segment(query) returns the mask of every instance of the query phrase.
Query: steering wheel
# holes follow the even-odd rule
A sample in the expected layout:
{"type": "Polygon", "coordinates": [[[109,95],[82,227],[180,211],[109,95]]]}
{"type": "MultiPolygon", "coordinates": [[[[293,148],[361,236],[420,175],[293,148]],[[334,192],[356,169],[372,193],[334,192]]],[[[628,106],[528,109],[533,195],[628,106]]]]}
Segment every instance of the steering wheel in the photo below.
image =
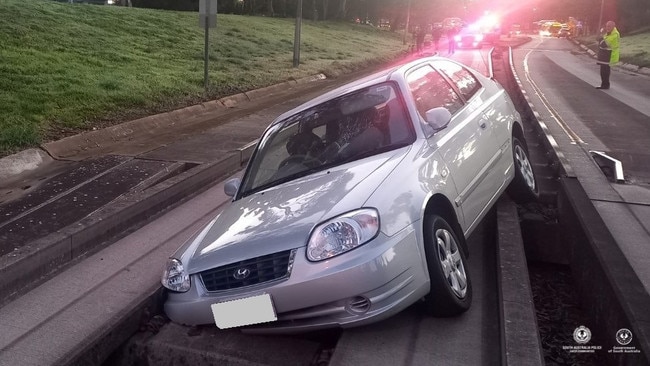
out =
{"type": "Polygon", "coordinates": [[[340,144],[339,143],[335,141],[330,144],[325,148],[323,150],[318,157],[318,161],[319,160],[323,162],[329,162],[333,161],[337,157],[339,153],[342,148],[340,144]]]}
{"type": "Polygon", "coordinates": [[[297,155],[293,155],[286,158],[278,165],[278,169],[281,169],[287,165],[292,164],[302,164],[310,158],[306,155],[300,154],[295,154],[297,155]]]}

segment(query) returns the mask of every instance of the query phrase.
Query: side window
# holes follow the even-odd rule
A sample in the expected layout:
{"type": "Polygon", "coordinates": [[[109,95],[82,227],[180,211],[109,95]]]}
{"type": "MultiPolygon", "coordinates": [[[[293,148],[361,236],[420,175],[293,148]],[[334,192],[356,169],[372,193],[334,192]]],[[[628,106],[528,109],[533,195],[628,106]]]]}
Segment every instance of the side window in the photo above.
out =
{"type": "Polygon", "coordinates": [[[435,66],[455,83],[462,96],[468,101],[481,87],[480,83],[471,72],[462,66],[453,62],[447,61],[436,61],[435,66]]]}
{"type": "Polygon", "coordinates": [[[442,76],[430,66],[424,66],[410,73],[407,77],[407,81],[418,111],[423,120],[428,110],[438,107],[446,107],[453,115],[462,108],[463,103],[460,97],[442,76]]]}

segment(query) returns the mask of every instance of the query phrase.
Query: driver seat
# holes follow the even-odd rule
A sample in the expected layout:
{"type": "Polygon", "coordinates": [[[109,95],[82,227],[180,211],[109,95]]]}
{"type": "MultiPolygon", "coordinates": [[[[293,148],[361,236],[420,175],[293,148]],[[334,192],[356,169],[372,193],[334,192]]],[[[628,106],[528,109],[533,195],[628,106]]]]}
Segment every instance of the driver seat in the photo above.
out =
{"type": "Polygon", "coordinates": [[[323,148],[323,142],[317,135],[310,131],[305,131],[297,133],[289,138],[286,144],[286,149],[290,156],[301,155],[318,156],[323,148]]]}

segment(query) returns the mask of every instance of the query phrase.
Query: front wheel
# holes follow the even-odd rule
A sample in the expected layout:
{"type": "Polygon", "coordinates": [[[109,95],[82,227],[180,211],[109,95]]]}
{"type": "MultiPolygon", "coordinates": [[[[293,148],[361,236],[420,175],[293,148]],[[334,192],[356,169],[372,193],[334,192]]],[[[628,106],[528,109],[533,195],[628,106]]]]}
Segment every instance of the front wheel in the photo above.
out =
{"type": "Polygon", "coordinates": [[[425,218],[424,245],[431,286],[429,294],[425,296],[427,312],[435,316],[452,316],[460,314],[469,309],[472,299],[472,285],[467,271],[466,256],[460,248],[457,235],[445,219],[436,215],[427,215],[425,218]]]}
{"type": "Polygon", "coordinates": [[[535,175],[531,164],[526,146],[518,138],[513,136],[512,141],[513,152],[512,150],[514,162],[515,176],[508,188],[508,194],[516,203],[523,203],[539,200],[539,189],[535,175]]]}

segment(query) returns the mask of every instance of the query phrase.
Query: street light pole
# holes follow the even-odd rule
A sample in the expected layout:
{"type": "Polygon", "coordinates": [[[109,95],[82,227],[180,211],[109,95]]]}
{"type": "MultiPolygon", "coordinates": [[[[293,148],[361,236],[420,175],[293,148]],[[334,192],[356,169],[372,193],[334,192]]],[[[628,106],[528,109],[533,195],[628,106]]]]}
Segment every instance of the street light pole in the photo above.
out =
{"type": "Polygon", "coordinates": [[[600,14],[599,18],[598,27],[598,31],[600,34],[601,30],[600,32],[602,25],[603,14],[604,4],[604,0],[601,0],[600,14]]]}
{"type": "Polygon", "coordinates": [[[204,89],[207,95],[209,84],[209,69],[208,65],[209,61],[209,13],[205,13],[204,23],[205,21],[204,30],[204,89]]]}
{"type": "Polygon", "coordinates": [[[405,29],[403,35],[403,44],[406,44],[406,36],[409,31],[410,16],[411,0],[408,0],[407,10],[406,21],[405,29]]]}
{"type": "Polygon", "coordinates": [[[297,9],[295,28],[294,41],[293,63],[293,67],[295,68],[299,67],[300,61],[300,37],[301,33],[302,11],[302,0],[298,0],[297,9]]]}

